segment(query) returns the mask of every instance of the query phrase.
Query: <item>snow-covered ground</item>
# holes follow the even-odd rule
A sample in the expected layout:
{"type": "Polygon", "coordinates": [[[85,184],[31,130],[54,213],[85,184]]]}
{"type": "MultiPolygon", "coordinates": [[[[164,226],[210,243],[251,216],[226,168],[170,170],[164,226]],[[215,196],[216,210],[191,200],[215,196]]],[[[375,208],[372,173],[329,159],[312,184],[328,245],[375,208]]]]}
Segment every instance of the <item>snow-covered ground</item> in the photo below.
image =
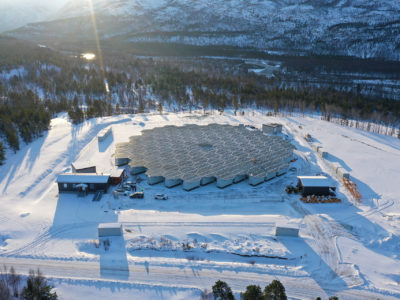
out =
{"type": "Polygon", "coordinates": [[[38,266],[53,280],[61,299],[91,298],[96,299],[101,295],[106,298],[127,299],[133,294],[144,299],[184,299],[200,297],[201,291],[219,279],[227,281],[236,293],[243,291],[248,284],[259,284],[263,287],[275,278],[281,279],[290,298],[301,299],[339,295],[341,299],[394,299],[400,296],[400,263],[398,255],[400,248],[400,215],[398,183],[400,178],[400,140],[341,126],[307,117],[267,117],[260,112],[247,111],[244,116],[234,116],[231,112],[204,116],[200,114],[163,114],[124,115],[89,120],[79,125],[72,125],[64,114],[52,120],[50,129],[43,137],[24,147],[16,154],[8,153],[6,164],[0,167],[0,195],[2,206],[0,213],[0,263],[13,265],[22,273],[38,266]],[[78,197],[73,194],[59,194],[55,180],[60,172],[69,171],[73,161],[90,161],[96,164],[99,172],[108,172],[114,168],[114,148],[116,143],[128,141],[129,136],[141,134],[141,130],[168,125],[203,124],[215,123],[236,125],[240,123],[251,124],[259,128],[265,122],[279,122],[284,124],[284,133],[298,149],[294,152],[299,159],[291,166],[297,169],[253,188],[245,181],[220,190],[214,183],[186,193],[180,186],[168,190],[161,184],[149,186],[143,174],[139,188],[144,190],[146,199],[114,198],[111,190],[98,202],[92,202],[93,195],[78,197]],[[314,175],[321,172],[326,173],[337,187],[337,193],[342,202],[338,204],[303,204],[296,195],[287,195],[284,191],[287,184],[295,184],[297,175],[314,175]],[[329,154],[328,160],[338,162],[351,174],[363,197],[361,204],[355,204],[349,193],[302,137],[309,132],[317,144],[321,144],[329,154]],[[124,227],[124,237],[110,239],[111,245],[108,251],[97,237],[97,225],[103,222],[121,222],[124,227]],[[300,238],[274,237],[275,222],[300,225],[300,238]],[[99,144],[96,137],[99,131],[111,125],[114,134],[99,144]],[[165,193],[170,197],[167,201],[153,200],[156,193],[165,193]]]}

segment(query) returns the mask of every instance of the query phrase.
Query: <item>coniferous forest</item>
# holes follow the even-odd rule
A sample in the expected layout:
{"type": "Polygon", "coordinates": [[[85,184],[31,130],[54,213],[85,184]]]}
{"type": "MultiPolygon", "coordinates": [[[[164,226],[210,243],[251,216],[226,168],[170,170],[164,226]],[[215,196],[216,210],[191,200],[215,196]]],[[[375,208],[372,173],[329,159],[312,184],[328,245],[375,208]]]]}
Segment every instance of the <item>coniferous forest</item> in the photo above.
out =
{"type": "MultiPolygon", "coordinates": [[[[223,111],[228,108],[237,112],[244,108],[253,107],[273,113],[300,114],[318,114],[327,121],[335,121],[344,125],[355,124],[368,124],[360,128],[370,130],[370,123],[383,125],[386,129],[383,133],[397,136],[400,123],[400,101],[379,95],[367,95],[362,92],[369,88],[361,85],[351,88],[338,85],[287,84],[292,78],[282,78],[282,72],[273,77],[262,76],[249,72],[243,65],[234,60],[217,62],[199,58],[193,59],[174,57],[139,57],[126,53],[103,52],[103,60],[98,59],[91,61],[85,60],[75,53],[66,53],[11,38],[0,38],[0,162],[5,160],[5,146],[16,152],[22,143],[28,143],[39,137],[49,128],[51,118],[58,113],[66,112],[73,123],[77,124],[91,118],[123,113],[134,113],[152,110],[162,111],[163,107],[169,107],[177,111],[187,111],[202,110],[205,114],[209,109],[223,111]]],[[[311,70],[291,58],[286,60],[286,69],[293,65],[308,72],[322,69],[320,65],[311,70]]],[[[353,66],[358,70],[371,65],[357,59],[353,66]]],[[[388,64],[389,76],[397,76],[388,64]]],[[[329,60],[325,58],[326,66],[333,68],[329,60]]],[[[378,71],[382,73],[382,65],[378,71]]]]}

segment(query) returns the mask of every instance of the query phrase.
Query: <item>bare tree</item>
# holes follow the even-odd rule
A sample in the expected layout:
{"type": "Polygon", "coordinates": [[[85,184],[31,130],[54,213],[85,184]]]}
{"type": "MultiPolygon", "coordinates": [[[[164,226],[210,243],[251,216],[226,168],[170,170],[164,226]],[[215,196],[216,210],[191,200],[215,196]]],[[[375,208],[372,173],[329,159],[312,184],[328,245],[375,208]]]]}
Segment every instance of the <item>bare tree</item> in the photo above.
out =
{"type": "Polygon", "coordinates": [[[3,269],[0,272],[0,300],[7,300],[11,299],[11,295],[10,290],[8,283],[9,282],[8,278],[7,267],[4,265],[3,269]]]}
{"type": "Polygon", "coordinates": [[[11,299],[11,295],[10,290],[6,282],[2,280],[0,280],[0,300],[9,300],[11,299]]]}
{"type": "Polygon", "coordinates": [[[8,284],[12,290],[14,298],[19,296],[19,289],[21,281],[21,276],[18,274],[16,272],[14,268],[15,267],[11,267],[9,271],[8,282],[8,284]]]}
{"type": "Polygon", "coordinates": [[[211,291],[208,291],[207,289],[203,289],[205,290],[202,290],[200,297],[200,300],[209,300],[213,299],[213,295],[211,291]]]}

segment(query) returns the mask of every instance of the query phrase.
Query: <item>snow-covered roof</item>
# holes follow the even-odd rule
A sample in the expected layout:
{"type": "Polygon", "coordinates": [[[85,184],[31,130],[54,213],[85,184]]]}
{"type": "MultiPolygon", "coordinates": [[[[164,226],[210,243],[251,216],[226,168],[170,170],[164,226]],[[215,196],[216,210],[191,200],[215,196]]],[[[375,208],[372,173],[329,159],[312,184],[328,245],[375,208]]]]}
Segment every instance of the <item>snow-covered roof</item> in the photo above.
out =
{"type": "Polygon", "coordinates": [[[77,161],[73,163],[72,162],[72,166],[76,169],[85,169],[87,168],[96,167],[96,165],[90,161],[77,161]]]}
{"type": "Polygon", "coordinates": [[[332,184],[330,180],[327,177],[323,176],[298,176],[297,178],[300,180],[303,187],[328,187],[332,186],[332,184]]]}
{"type": "Polygon", "coordinates": [[[292,229],[296,229],[299,230],[299,224],[297,223],[295,223],[287,221],[279,220],[280,221],[276,221],[275,226],[276,227],[292,229]]]}
{"type": "Polygon", "coordinates": [[[110,176],[113,177],[121,177],[122,175],[125,170],[120,168],[121,169],[116,169],[112,170],[110,176]]]}
{"type": "Polygon", "coordinates": [[[57,180],[58,183],[107,183],[109,179],[110,175],[103,174],[85,173],[62,173],[58,175],[57,180]]]}
{"type": "Polygon", "coordinates": [[[276,123],[270,123],[266,124],[262,124],[265,126],[272,127],[277,127],[282,126],[282,124],[276,123]]]}
{"type": "Polygon", "coordinates": [[[112,129],[111,125],[110,127],[103,128],[99,133],[99,134],[103,134],[107,133],[107,132],[112,130],[112,129]]]}
{"type": "Polygon", "coordinates": [[[100,223],[98,226],[99,229],[104,229],[106,228],[108,229],[112,228],[119,229],[123,226],[119,223],[100,223]]]}
{"type": "Polygon", "coordinates": [[[110,126],[111,127],[107,127],[101,130],[98,134],[99,137],[104,137],[112,132],[112,127],[110,126]]]}

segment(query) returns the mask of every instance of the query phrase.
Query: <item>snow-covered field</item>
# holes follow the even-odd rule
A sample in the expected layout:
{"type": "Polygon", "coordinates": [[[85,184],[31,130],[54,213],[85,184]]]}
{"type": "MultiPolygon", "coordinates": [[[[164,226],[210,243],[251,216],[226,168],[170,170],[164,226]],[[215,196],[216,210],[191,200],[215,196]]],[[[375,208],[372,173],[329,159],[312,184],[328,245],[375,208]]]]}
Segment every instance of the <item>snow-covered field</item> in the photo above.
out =
{"type": "Polygon", "coordinates": [[[8,153],[6,164],[0,167],[0,195],[2,206],[0,213],[0,263],[12,265],[22,273],[38,266],[51,278],[61,299],[96,299],[100,296],[110,299],[131,299],[132,295],[145,299],[191,299],[199,297],[203,289],[208,288],[218,279],[225,280],[237,294],[249,284],[265,285],[277,278],[283,282],[291,299],[306,299],[338,295],[342,299],[394,299],[400,296],[400,215],[398,183],[400,178],[400,140],[349,128],[307,117],[267,117],[260,112],[246,111],[245,116],[234,116],[231,112],[204,116],[200,114],[163,114],[124,115],[90,120],[80,125],[72,125],[64,114],[52,120],[50,129],[43,137],[24,147],[16,154],[8,153]],[[89,160],[97,165],[98,171],[107,173],[114,168],[114,148],[116,143],[128,141],[129,136],[140,134],[141,130],[167,125],[204,124],[215,123],[236,125],[240,123],[251,124],[259,128],[265,122],[279,122],[284,124],[284,133],[296,147],[297,161],[291,166],[297,169],[253,188],[245,181],[220,190],[214,183],[186,193],[180,186],[168,190],[161,184],[149,186],[143,174],[139,188],[144,190],[146,199],[114,198],[111,190],[98,202],[92,202],[93,195],[78,197],[73,194],[59,194],[55,180],[60,172],[69,171],[72,162],[89,160]],[[338,204],[303,204],[296,195],[287,195],[284,191],[287,184],[295,184],[297,175],[314,175],[325,172],[337,187],[337,193],[342,202],[338,204]],[[338,162],[351,174],[363,197],[361,204],[355,204],[348,192],[302,137],[308,133],[330,153],[328,160],[338,162]],[[111,239],[108,251],[97,237],[97,225],[104,222],[121,222],[124,227],[124,237],[111,239]],[[300,238],[274,237],[275,222],[297,224],[300,228],[300,238]],[[97,133],[108,126],[112,126],[114,134],[98,144],[97,133]],[[167,201],[153,200],[156,193],[165,193],[170,197],[167,201]]]}

